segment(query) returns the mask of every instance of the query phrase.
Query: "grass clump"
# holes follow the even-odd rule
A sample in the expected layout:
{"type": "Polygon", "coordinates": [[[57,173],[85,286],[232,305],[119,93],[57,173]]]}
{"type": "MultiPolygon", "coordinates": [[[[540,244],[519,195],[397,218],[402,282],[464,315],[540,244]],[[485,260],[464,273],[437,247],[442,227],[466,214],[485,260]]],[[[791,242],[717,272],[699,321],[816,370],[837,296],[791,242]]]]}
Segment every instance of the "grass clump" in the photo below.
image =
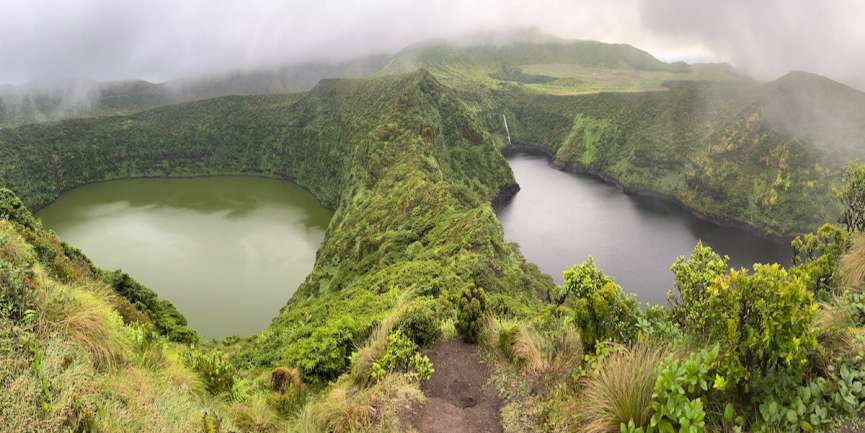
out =
{"type": "Polygon", "coordinates": [[[652,413],[652,403],[656,380],[667,353],[666,348],[638,345],[633,347],[615,351],[604,360],[583,382],[583,389],[577,404],[573,407],[576,419],[586,433],[618,433],[622,424],[628,424],[632,419],[637,426],[648,426],[652,413]]]}

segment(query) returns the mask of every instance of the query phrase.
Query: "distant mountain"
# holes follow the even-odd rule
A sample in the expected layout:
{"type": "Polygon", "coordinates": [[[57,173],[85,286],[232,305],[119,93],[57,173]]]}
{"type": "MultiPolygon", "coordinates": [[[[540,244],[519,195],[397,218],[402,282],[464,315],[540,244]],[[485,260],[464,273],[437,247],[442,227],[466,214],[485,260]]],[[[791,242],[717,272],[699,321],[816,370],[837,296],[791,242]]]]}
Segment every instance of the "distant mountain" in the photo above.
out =
{"type": "Polygon", "coordinates": [[[813,73],[794,71],[763,85],[760,90],[760,98],[763,112],[769,123],[798,137],[827,146],[827,150],[849,154],[861,159],[865,159],[865,93],[851,87],[813,73]]]}
{"type": "Polygon", "coordinates": [[[282,66],[277,68],[245,71],[175,80],[163,83],[153,83],[141,80],[106,82],[68,80],[44,83],[31,83],[19,86],[0,86],[0,126],[57,120],[74,117],[89,117],[118,114],[127,114],[161,106],[228,95],[281,94],[309,90],[322,78],[360,78],[368,76],[377,71],[390,59],[386,56],[371,56],[340,63],[330,63],[320,62],[282,66]]]}

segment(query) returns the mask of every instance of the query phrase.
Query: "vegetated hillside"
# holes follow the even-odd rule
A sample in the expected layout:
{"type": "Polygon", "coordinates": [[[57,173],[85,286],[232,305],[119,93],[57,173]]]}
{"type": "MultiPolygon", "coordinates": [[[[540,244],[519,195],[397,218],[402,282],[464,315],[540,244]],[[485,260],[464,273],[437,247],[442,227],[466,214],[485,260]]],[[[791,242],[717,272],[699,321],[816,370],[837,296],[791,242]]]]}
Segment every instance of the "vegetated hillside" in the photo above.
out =
{"type": "Polygon", "coordinates": [[[29,84],[20,86],[0,86],[0,127],[72,118],[127,114],[167,105],[229,95],[282,94],[309,90],[322,78],[360,78],[369,76],[380,68],[390,58],[380,55],[364,57],[344,62],[314,62],[188,78],[159,83],[136,81],[99,82],[87,81],[65,81],[29,84]]]}
{"type": "Polygon", "coordinates": [[[617,91],[659,90],[665,80],[728,80],[741,78],[729,65],[693,65],[661,62],[646,52],[629,45],[559,39],[535,34],[515,34],[498,43],[482,39],[464,43],[428,42],[407,48],[394,55],[371,55],[340,62],[312,62],[194,77],[159,83],[140,81],[97,82],[87,81],[64,81],[0,87],[0,127],[78,117],[88,117],[132,113],[164,105],[230,95],[281,94],[310,90],[321,78],[362,78],[374,75],[399,74],[426,69],[448,84],[474,89],[478,86],[494,87],[517,83],[537,92],[565,94],[617,91]]]}
{"type": "MultiPolygon", "coordinates": [[[[265,399],[272,391],[251,385],[252,379],[277,367],[295,368],[297,377],[315,392],[352,369],[352,380],[342,379],[339,386],[357,399],[398,382],[406,393],[416,388],[417,378],[404,377],[399,363],[373,375],[372,362],[383,356],[384,340],[408,310],[438,327],[441,320],[454,320],[462,289],[485,288],[490,308],[505,314],[529,315],[543,294],[552,289],[552,280],[524,261],[514,246],[504,242],[503,233],[489,202],[501,191],[515,185],[509,167],[477,120],[453,94],[425,70],[407,75],[366,80],[323,80],[311,92],[287,96],[227,97],[157,109],[129,116],[70,120],[0,130],[0,178],[31,206],[44,205],[65,189],[86,183],[121,177],[226,174],[254,174],[289,179],[311,190],[323,203],[336,209],[312,272],[269,327],[257,336],[220,348],[230,355],[230,365],[220,352],[208,352],[188,364],[202,372],[205,383],[228,371],[249,389],[228,391],[253,394],[242,398],[226,397],[240,406],[221,410],[220,415],[235,420],[243,418],[249,399],[265,399]],[[370,344],[357,359],[351,356],[370,339],[370,344]],[[209,374],[215,362],[224,369],[209,374]]],[[[283,403],[288,409],[265,407],[265,412],[292,418],[303,399],[283,403]]],[[[75,392],[59,382],[55,392],[75,392]]],[[[393,419],[377,416],[370,423],[393,419]]]]}
{"type": "Polygon", "coordinates": [[[28,123],[49,121],[72,117],[93,116],[117,114],[126,114],[146,109],[175,103],[178,99],[161,85],[143,81],[121,81],[106,83],[87,81],[60,81],[48,83],[35,83],[19,86],[0,86],[0,127],[28,123]]]}
{"type": "Polygon", "coordinates": [[[697,212],[716,220],[744,223],[766,233],[783,236],[809,231],[826,221],[834,221],[841,211],[831,192],[847,162],[865,158],[865,100],[862,93],[823,78],[795,74],[767,84],[739,82],[717,83],[669,82],[667,92],[610,93],[576,96],[546,96],[514,89],[497,93],[494,103],[507,108],[513,138],[519,141],[547,146],[559,165],[588,170],[635,190],[672,196],[697,212]]]}
{"type": "Polygon", "coordinates": [[[503,41],[479,41],[463,44],[448,42],[426,42],[400,51],[378,74],[402,73],[423,68],[429,70],[444,82],[463,89],[496,88],[516,84],[534,92],[558,94],[570,94],[615,91],[662,90],[661,83],[672,80],[732,80],[741,78],[732,69],[713,65],[700,65],[693,67],[684,63],[664,63],[643,50],[624,44],[611,44],[594,41],[568,40],[547,37],[543,38],[516,38],[503,41]]]}

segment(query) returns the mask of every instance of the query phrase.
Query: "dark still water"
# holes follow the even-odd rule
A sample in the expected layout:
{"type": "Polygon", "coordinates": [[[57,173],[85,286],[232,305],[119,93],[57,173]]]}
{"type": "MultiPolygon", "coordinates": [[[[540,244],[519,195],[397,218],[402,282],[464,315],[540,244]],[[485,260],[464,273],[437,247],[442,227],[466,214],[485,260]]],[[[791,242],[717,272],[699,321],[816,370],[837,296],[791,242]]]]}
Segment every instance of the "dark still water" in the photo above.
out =
{"type": "Polygon", "coordinates": [[[508,158],[521,189],[509,204],[498,212],[507,239],[519,243],[523,255],[561,283],[563,270],[592,256],[600,267],[628,291],[637,293],[642,301],[665,305],[665,292],[672,286],[673,278],[669,269],[677,256],[690,254],[698,240],[731,257],[731,266],[749,267],[756,262],[790,263],[791,252],[788,244],[762,238],[742,229],[722,227],[697,218],[681,207],[669,201],[625,194],[616,187],[588,175],[577,175],[557,170],[549,165],[545,157],[519,154],[508,158]]]}
{"type": "Polygon", "coordinates": [[[66,241],[82,249],[98,266],[108,269],[122,269],[172,303],[185,315],[191,325],[207,337],[220,338],[229,335],[249,335],[266,327],[311,270],[331,213],[320,206],[313,196],[295,185],[281,181],[250,177],[207,177],[190,179],[142,179],[113,181],[85,186],[66,193],[58,200],[38,213],[46,225],[54,230],[66,241]]]}

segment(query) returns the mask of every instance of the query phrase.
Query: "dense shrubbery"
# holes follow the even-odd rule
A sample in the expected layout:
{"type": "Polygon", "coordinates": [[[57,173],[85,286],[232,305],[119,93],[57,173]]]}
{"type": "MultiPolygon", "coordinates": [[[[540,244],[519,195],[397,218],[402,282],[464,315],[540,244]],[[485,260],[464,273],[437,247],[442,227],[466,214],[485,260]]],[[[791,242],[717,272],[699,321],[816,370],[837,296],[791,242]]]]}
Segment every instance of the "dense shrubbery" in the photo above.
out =
{"type": "Polygon", "coordinates": [[[183,362],[189,368],[196,371],[210,393],[216,395],[230,392],[234,386],[236,370],[232,364],[228,362],[226,356],[221,351],[205,351],[191,350],[183,352],[183,362]]]}
{"type": "Polygon", "coordinates": [[[188,326],[186,320],[169,301],[159,299],[155,293],[134,280],[127,274],[118,270],[106,276],[115,291],[146,314],[156,327],[158,331],[174,341],[188,343],[198,342],[198,334],[188,326]]]}
{"type": "Polygon", "coordinates": [[[410,305],[397,321],[396,328],[398,330],[420,347],[426,347],[441,336],[441,330],[440,321],[438,317],[438,313],[433,309],[437,308],[437,302],[432,299],[426,299],[410,305]]]}

